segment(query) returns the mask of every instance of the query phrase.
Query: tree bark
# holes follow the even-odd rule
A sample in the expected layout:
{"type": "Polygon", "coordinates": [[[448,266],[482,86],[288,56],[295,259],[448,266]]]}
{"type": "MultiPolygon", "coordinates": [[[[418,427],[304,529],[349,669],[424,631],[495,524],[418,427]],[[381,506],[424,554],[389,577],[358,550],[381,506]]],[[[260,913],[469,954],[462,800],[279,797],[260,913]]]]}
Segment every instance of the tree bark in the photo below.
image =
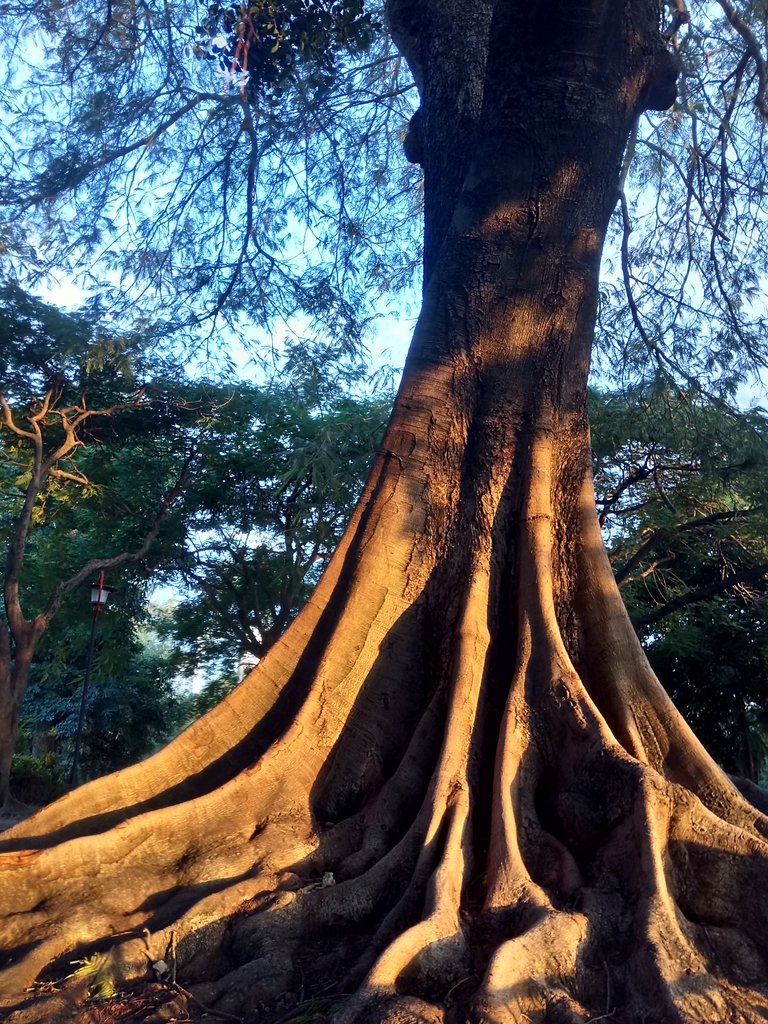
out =
{"type": "Polygon", "coordinates": [[[10,784],[12,764],[23,700],[29,678],[32,659],[42,632],[36,623],[8,616],[13,623],[13,631],[0,621],[0,813],[13,803],[10,784]]]}
{"type": "MultiPolygon", "coordinates": [[[[232,696],[167,748],[142,764],[85,786],[16,828],[2,844],[0,905],[9,960],[1,979],[14,1022],[88,1019],[84,973],[28,996],[28,984],[72,974],[69,963],[99,950],[101,967],[129,1002],[164,963],[200,1004],[253,1021],[291,1020],[285,1006],[303,992],[319,1020],[501,1024],[615,1019],[624,1022],[763,1021],[766,1012],[768,821],[741,797],[689,732],[650,670],[620,600],[595,517],[585,391],[595,317],[600,249],[616,197],[623,149],[663,48],[652,2],[514,3],[391,0],[392,32],[414,66],[422,91],[428,256],[425,300],[392,418],[361,505],[307,609],[232,696]]],[[[178,987],[147,986],[142,998],[179,998],[178,987]]]]}
{"type": "Polygon", "coordinates": [[[11,635],[7,626],[0,622],[0,704],[4,710],[0,717],[0,813],[8,806],[11,800],[10,789],[11,768],[23,696],[27,681],[32,653],[30,649],[31,643],[27,642],[20,651],[18,640],[16,644],[16,657],[11,656],[11,635]]]}

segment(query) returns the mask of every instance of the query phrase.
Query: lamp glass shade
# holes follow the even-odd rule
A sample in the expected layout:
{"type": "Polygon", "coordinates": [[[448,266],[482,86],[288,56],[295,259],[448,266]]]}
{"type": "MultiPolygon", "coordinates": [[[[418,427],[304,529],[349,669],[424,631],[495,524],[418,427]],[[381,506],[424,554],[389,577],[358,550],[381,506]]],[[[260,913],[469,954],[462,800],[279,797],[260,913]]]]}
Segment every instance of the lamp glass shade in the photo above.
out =
{"type": "Polygon", "coordinates": [[[114,588],[102,584],[101,588],[97,582],[91,586],[90,595],[90,600],[93,607],[103,608],[107,601],[111,592],[114,588]]]}

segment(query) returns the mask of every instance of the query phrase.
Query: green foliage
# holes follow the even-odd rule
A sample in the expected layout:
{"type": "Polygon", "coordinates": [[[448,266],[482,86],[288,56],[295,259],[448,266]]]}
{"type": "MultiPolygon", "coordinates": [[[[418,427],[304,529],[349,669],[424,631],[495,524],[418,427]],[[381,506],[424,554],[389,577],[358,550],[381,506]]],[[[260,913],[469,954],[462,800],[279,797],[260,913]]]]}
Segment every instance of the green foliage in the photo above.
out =
{"type": "MultiPolygon", "coordinates": [[[[190,465],[212,409],[204,385],[195,389],[195,398],[183,378],[154,380],[148,372],[165,370],[165,364],[149,359],[143,346],[114,344],[88,316],[67,316],[11,287],[0,297],[0,356],[7,370],[7,413],[0,426],[0,543],[12,556],[7,563],[6,582],[19,578],[20,606],[16,613],[30,620],[42,614],[44,630],[21,718],[29,749],[35,753],[41,735],[62,747],[64,761],[70,760],[67,745],[74,732],[90,622],[87,578],[72,592],[82,568],[94,559],[131,557],[113,569],[108,583],[122,591],[122,600],[100,618],[99,641],[115,638],[97,653],[89,718],[99,723],[102,747],[89,741],[87,755],[92,773],[130,763],[178,726],[162,658],[150,667],[137,639],[151,573],[184,542],[184,520],[167,514],[160,537],[145,553],[145,542],[178,483],[183,467],[190,465]],[[69,439],[66,458],[59,455],[72,420],[94,409],[95,415],[80,422],[69,439]],[[126,685],[106,690],[109,673],[120,676],[126,685]],[[136,373],[144,375],[138,399],[136,373]],[[32,509],[27,527],[25,508],[32,509]]],[[[13,617],[7,603],[0,624],[6,632],[13,617]]],[[[12,660],[21,640],[17,629],[9,651],[12,660]]],[[[0,669],[9,678],[8,654],[0,669]]],[[[6,590],[6,601],[13,600],[15,585],[6,590]]]]}
{"type": "MultiPolygon", "coordinates": [[[[44,456],[53,454],[64,439],[64,422],[83,410],[102,410],[78,427],[76,443],[66,458],[53,464],[36,497],[21,583],[23,608],[29,617],[41,611],[58,582],[71,576],[90,559],[111,557],[139,548],[187,464],[191,469],[217,415],[218,404],[227,402],[231,392],[205,382],[192,384],[183,373],[136,340],[104,334],[89,312],[66,315],[10,286],[0,297],[0,357],[9,387],[6,391],[14,422],[22,430],[29,430],[32,415],[38,416],[44,456]],[[47,415],[40,417],[44,400],[49,402],[47,415]]],[[[18,522],[35,459],[35,445],[0,421],[0,545],[7,546],[18,522]]],[[[185,522],[171,509],[151,553],[138,565],[126,566],[113,574],[110,584],[131,583],[135,608],[140,607],[149,577],[184,544],[185,522]]]]}
{"type": "Polygon", "coordinates": [[[189,706],[190,719],[193,720],[198,718],[209,711],[222,701],[235,687],[238,681],[236,675],[230,672],[225,672],[210,679],[204,684],[200,692],[191,699],[189,706]]]}
{"type": "Polygon", "coordinates": [[[664,620],[645,644],[651,663],[675,702],[706,747],[726,770],[765,783],[768,772],[768,598],[761,596],[745,602],[737,594],[715,600],[694,604],[664,620]]]}
{"type": "Polygon", "coordinates": [[[309,68],[309,74],[304,77],[305,87],[327,93],[334,83],[339,54],[345,52],[363,52],[369,49],[375,31],[381,27],[370,12],[364,12],[362,0],[282,0],[275,2],[257,1],[253,3],[230,4],[214,2],[209,5],[206,18],[196,30],[195,57],[215,60],[235,87],[255,103],[264,95],[274,103],[295,83],[300,66],[309,68]]]}
{"type": "Polygon", "coordinates": [[[768,417],[758,408],[737,417],[715,401],[656,385],[621,393],[591,392],[597,504],[613,566],[625,600],[655,671],[707,747],[727,769],[755,778],[766,763],[768,723],[768,633],[765,628],[768,593],[768,417]]]}
{"type": "Polygon", "coordinates": [[[261,388],[241,386],[222,410],[215,430],[204,448],[202,465],[186,492],[182,509],[192,527],[183,557],[177,562],[177,578],[184,595],[165,628],[186,653],[189,669],[199,663],[201,650],[208,661],[248,652],[259,659],[290,623],[310,594],[344,530],[378,447],[393,399],[389,391],[375,397],[356,396],[348,390],[325,355],[316,363],[308,358],[309,349],[301,349],[279,377],[261,388]]]}
{"type": "Polygon", "coordinates": [[[93,344],[93,327],[86,315],[67,314],[26,292],[16,285],[9,283],[0,287],[0,377],[3,392],[14,401],[28,401],[41,396],[52,382],[64,382],[73,369],[80,376],[86,361],[86,354],[93,344]]]}
{"type": "MultiPolygon", "coordinates": [[[[87,703],[81,755],[82,774],[88,779],[126,766],[141,759],[172,737],[191,718],[190,700],[178,692],[174,680],[176,662],[171,651],[161,646],[142,623],[147,614],[142,601],[138,608],[118,597],[99,617],[96,635],[96,648],[87,703]]],[[[84,674],[90,619],[86,592],[80,595],[82,607],[65,607],[51,626],[38,651],[23,705],[18,750],[47,750],[58,778],[66,778],[72,760],[84,674]]]]}
{"type": "Polygon", "coordinates": [[[64,793],[65,788],[56,771],[54,755],[39,756],[16,754],[13,759],[11,774],[11,788],[17,800],[32,806],[40,806],[52,802],[64,793]]]}
{"type": "Polygon", "coordinates": [[[760,580],[768,561],[768,523],[765,496],[768,479],[768,420],[759,409],[737,416],[701,396],[655,386],[614,394],[591,393],[591,408],[598,511],[608,538],[610,555],[627,601],[634,610],[638,624],[650,626],[670,604],[730,579],[745,586],[760,580]]]}
{"type": "Polygon", "coordinates": [[[618,388],[660,374],[669,385],[706,393],[733,404],[740,383],[753,380],[766,365],[768,316],[762,297],[768,262],[768,167],[764,158],[768,109],[765,45],[767,14],[765,3],[741,5],[734,21],[730,20],[733,5],[689,3],[690,22],[671,34],[670,42],[681,65],[677,99],[666,111],[645,113],[638,122],[627,153],[624,194],[616,209],[604,263],[597,346],[602,376],[618,388]]]}
{"type": "MultiPolygon", "coordinates": [[[[61,434],[55,411],[67,402],[116,403],[114,413],[86,431],[67,464],[67,478],[48,477],[38,495],[21,578],[22,606],[29,617],[44,608],[51,592],[90,559],[138,549],[184,464],[192,457],[184,491],[165,516],[159,536],[142,561],[112,571],[107,582],[117,588],[106,611],[99,616],[82,754],[85,776],[115,770],[144,756],[208,706],[227,683],[215,680],[194,702],[177,694],[175,676],[202,663],[218,673],[217,662],[232,666],[245,651],[259,658],[292,619],[306,599],[337,542],[361,488],[389,412],[391,393],[367,398],[361,371],[324,346],[290,346],[284,369],[265,385],[192,383],[139,347],[125,364],[90,360],[99,325],[84,325],[71,346],[62,345],[75,321],[16,290],[8,307],[6,357],[15,374],[16,419],[22,426],[40,406],[40,392],[52,374],[58,381],[51,421],[41,420],[46,450],[55,449],[61,434]],[[146,608],[150,586],[165,582],[181,587],[184,597],[171,614],[146,608]],[[144,624],[152,616],[157,634],[174,639],[173,650],[144,624]],[[140,369],[143,403],[131,404],[140,369]],[[34,319],[35,330],[28,344],[23,327],[34,319]],[[14,324],[12,311],[18,310],[23,324],[14,324]]],[[[91,618],[87,585],[69,595],[39,644],[22,712],[20,750],[55,752],[59,774],[66,775],[71,761],[91,618]]],[[[0,429],[0,541],[8,545],[22,506],[33,457],[32,446],[6,427],[0,429]]]]}
{"type": "Polygon", "coordinates": [[[67,977],[87,979],[88,983],[87,995],[90,1000],[104,1000],[114,998],[117,993],[113,971],[108,954],[97,953],[80,960],[74,961],[72,965],[76,969],[67,977]]]}

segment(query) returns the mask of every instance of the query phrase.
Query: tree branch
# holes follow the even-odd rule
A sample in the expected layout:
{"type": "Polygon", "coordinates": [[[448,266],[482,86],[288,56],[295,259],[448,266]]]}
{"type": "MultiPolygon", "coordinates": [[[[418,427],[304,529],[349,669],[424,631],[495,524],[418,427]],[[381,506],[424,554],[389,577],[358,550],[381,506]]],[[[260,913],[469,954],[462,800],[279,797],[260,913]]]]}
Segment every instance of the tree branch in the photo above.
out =
{"type": "MultiPolygon", "coordinates": [[[[0,408],[2,412],[2,422],[13,434],[31,442],[33,448],[31,476],[25,491],[23,505],[16,522],[8,549],[3,585],[4,605],[11,633],[18,644],[30,625],[21,608],[19,593],[19,580],[35,504],[48,476],[66,479],[81,485],[89,481],[78,474],[77,467],[73,466],[74,472],[56,468],[56,464],[84,443],[77,436],[77,429],[91,417],[110,415],[142,404],[143,392],[139,391],[133,402],[119,404],[102,410],[88,410],[84,398],[79,405],[55,408],[62,394],[52,388],[47,390],[35,411],[27,417],[32,429],[26,430],[18,425],[6,397],[0,393],[0,408]],[[65,436],[64,440],[48,457],[44,456],[42,428],[48,416],[58,417],[65,436]]],[[[33,621],[33,628],[41,634],[69,589],[56,598],[58,587],[46,610],[33,621]]]]}
{"type": "Polygon", "coordinates": [[[61,479],[70,481],[82,486],[88,485],[90,481],[86,476],[78,471],[76,472],[67,471],[55,468],[51,468],[48,472],[48,475],[57,479],[61,479]]]}
{"type": "Polygon", "coordinates": [[[36,439],[36,434],[32,432],[24,430],[15,423],[11,409],[4,395],[0,393],[0,407],[3,413],[3,421],[8,428],[16,435],[30,440],[34,442],[36,439]]]}
{"type": "Polygon", "coordinates": [[[673,553],[658,559],[654,562],[637,576],[627,578],[625,582],[630,583],[635,582],[639,582],[654,574],[659,567],[674,560],[676,555],[673,553]]]}
{"type": "Polygon", "coordinates": [[[127,564],[135,564],[145,558],[158,535],[163,522],[172,504],[181,493],[187,481],[196,454],[193,450],[185,459],[176,482],[166,496],[152,525],[138,549],[105,559],[92,559],[70,578],[57,585],[44,609],[34,620],[35,627],[43,632],[52,618],[56,613],[65,597],[82,584],[95,572],[115,569],[127,564]]]}
{"type": "Polygon", "coordinates": [[[690,520],[675,526],[654,531],[643,543],[619,571],[615,573],[615,578],[618,585],[626,581],[628,576],[644,557],[660,543],[668,540],[674,535],[685,532],[704,529],[709,526],[725,522],[746,518],[755,513],[759,509],[737,509],[712,514],[708,516],[690,520]]]}
{"type": "Polygon", "coordinates": [[[733,28],[743,40],[750,56],[754,62],[758,81],[758,86],[755,98],[755,105],[762,116],[768,119],[768,101],[766,95],[768,88],[768,70],[755,34],[747,23],[737,12],[730,0],[716,0],[733,28]]]}
{"type": "MultiPolygon", "coordinates": [[[[42,435],[36,423],[35,430],[32,434],[21,433],[32,441],[34,449],[30,479],[25,492],[22,509],[19,515],[9,544],[3,584],[4,606],[10,630],[16,642],[20,643],[29,626],[21,607],[19,596],[19,579],[24,557],[29,530],[36,500],[43,486],[44,476],[42,470],[43,450],[42,435]]],[[[4,410],[7,406],[3,398],[4,410]]]]}
{"type": "Polygon", "coordinates": [[[159,124],[148,134],[127,145],[110,150],[106,150],[97,158],[76,169],[67,181],[64,187],[57,192],[38,193],[28,197],[26,201],[27,206],[32,206],[44,200],[54,199],[65,192],[74,189],[98,170],[152,144],[159,136],[164,134],[179,120],[202,103],[213,100],[223,104],[230,101],[228,97],[209,93],[198,93],[159,124]]]}
{"type": "Polygon", "coordinates": [[[605,521],[613,508],[623,493],[629,488],[635,484],[647,479],[650,476],[651,472],[647,465],[643,467],[639,467],[622,480],[611,493],[610,495],[600,501],[602,509],[598,517],[601,527],[605,525],[605,521]]]}
{"type": "Polygon", "coordinates": [[[642,629],[654,624],[673,613],[687,606],[707,599],[744,583],[757,581],[768,575],[768,562],[730,575],[716,582],[672,599],[648,614],[631,619],[636,629],[642,629]]]}

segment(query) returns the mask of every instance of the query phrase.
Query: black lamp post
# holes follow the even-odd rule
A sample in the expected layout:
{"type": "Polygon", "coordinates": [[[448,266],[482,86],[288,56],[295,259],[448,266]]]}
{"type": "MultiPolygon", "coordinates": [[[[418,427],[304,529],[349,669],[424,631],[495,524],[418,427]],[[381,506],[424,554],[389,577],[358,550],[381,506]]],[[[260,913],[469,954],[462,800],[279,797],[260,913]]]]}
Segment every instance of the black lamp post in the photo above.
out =
{"type": "Polygon", "coordinates": [[[87,698],[94,647],[96,623],[100,612],[105,605],[113,588],[104,584],[104,571],[100,573],[99,581],[91,586],[90,599],[93,611],[81,699],[78,722],[75,739],[75,746],[72,765],[69,780],[70,785],[76,785],[78,780],[79,760],[82,732],[84,723],[87,698]]]}

